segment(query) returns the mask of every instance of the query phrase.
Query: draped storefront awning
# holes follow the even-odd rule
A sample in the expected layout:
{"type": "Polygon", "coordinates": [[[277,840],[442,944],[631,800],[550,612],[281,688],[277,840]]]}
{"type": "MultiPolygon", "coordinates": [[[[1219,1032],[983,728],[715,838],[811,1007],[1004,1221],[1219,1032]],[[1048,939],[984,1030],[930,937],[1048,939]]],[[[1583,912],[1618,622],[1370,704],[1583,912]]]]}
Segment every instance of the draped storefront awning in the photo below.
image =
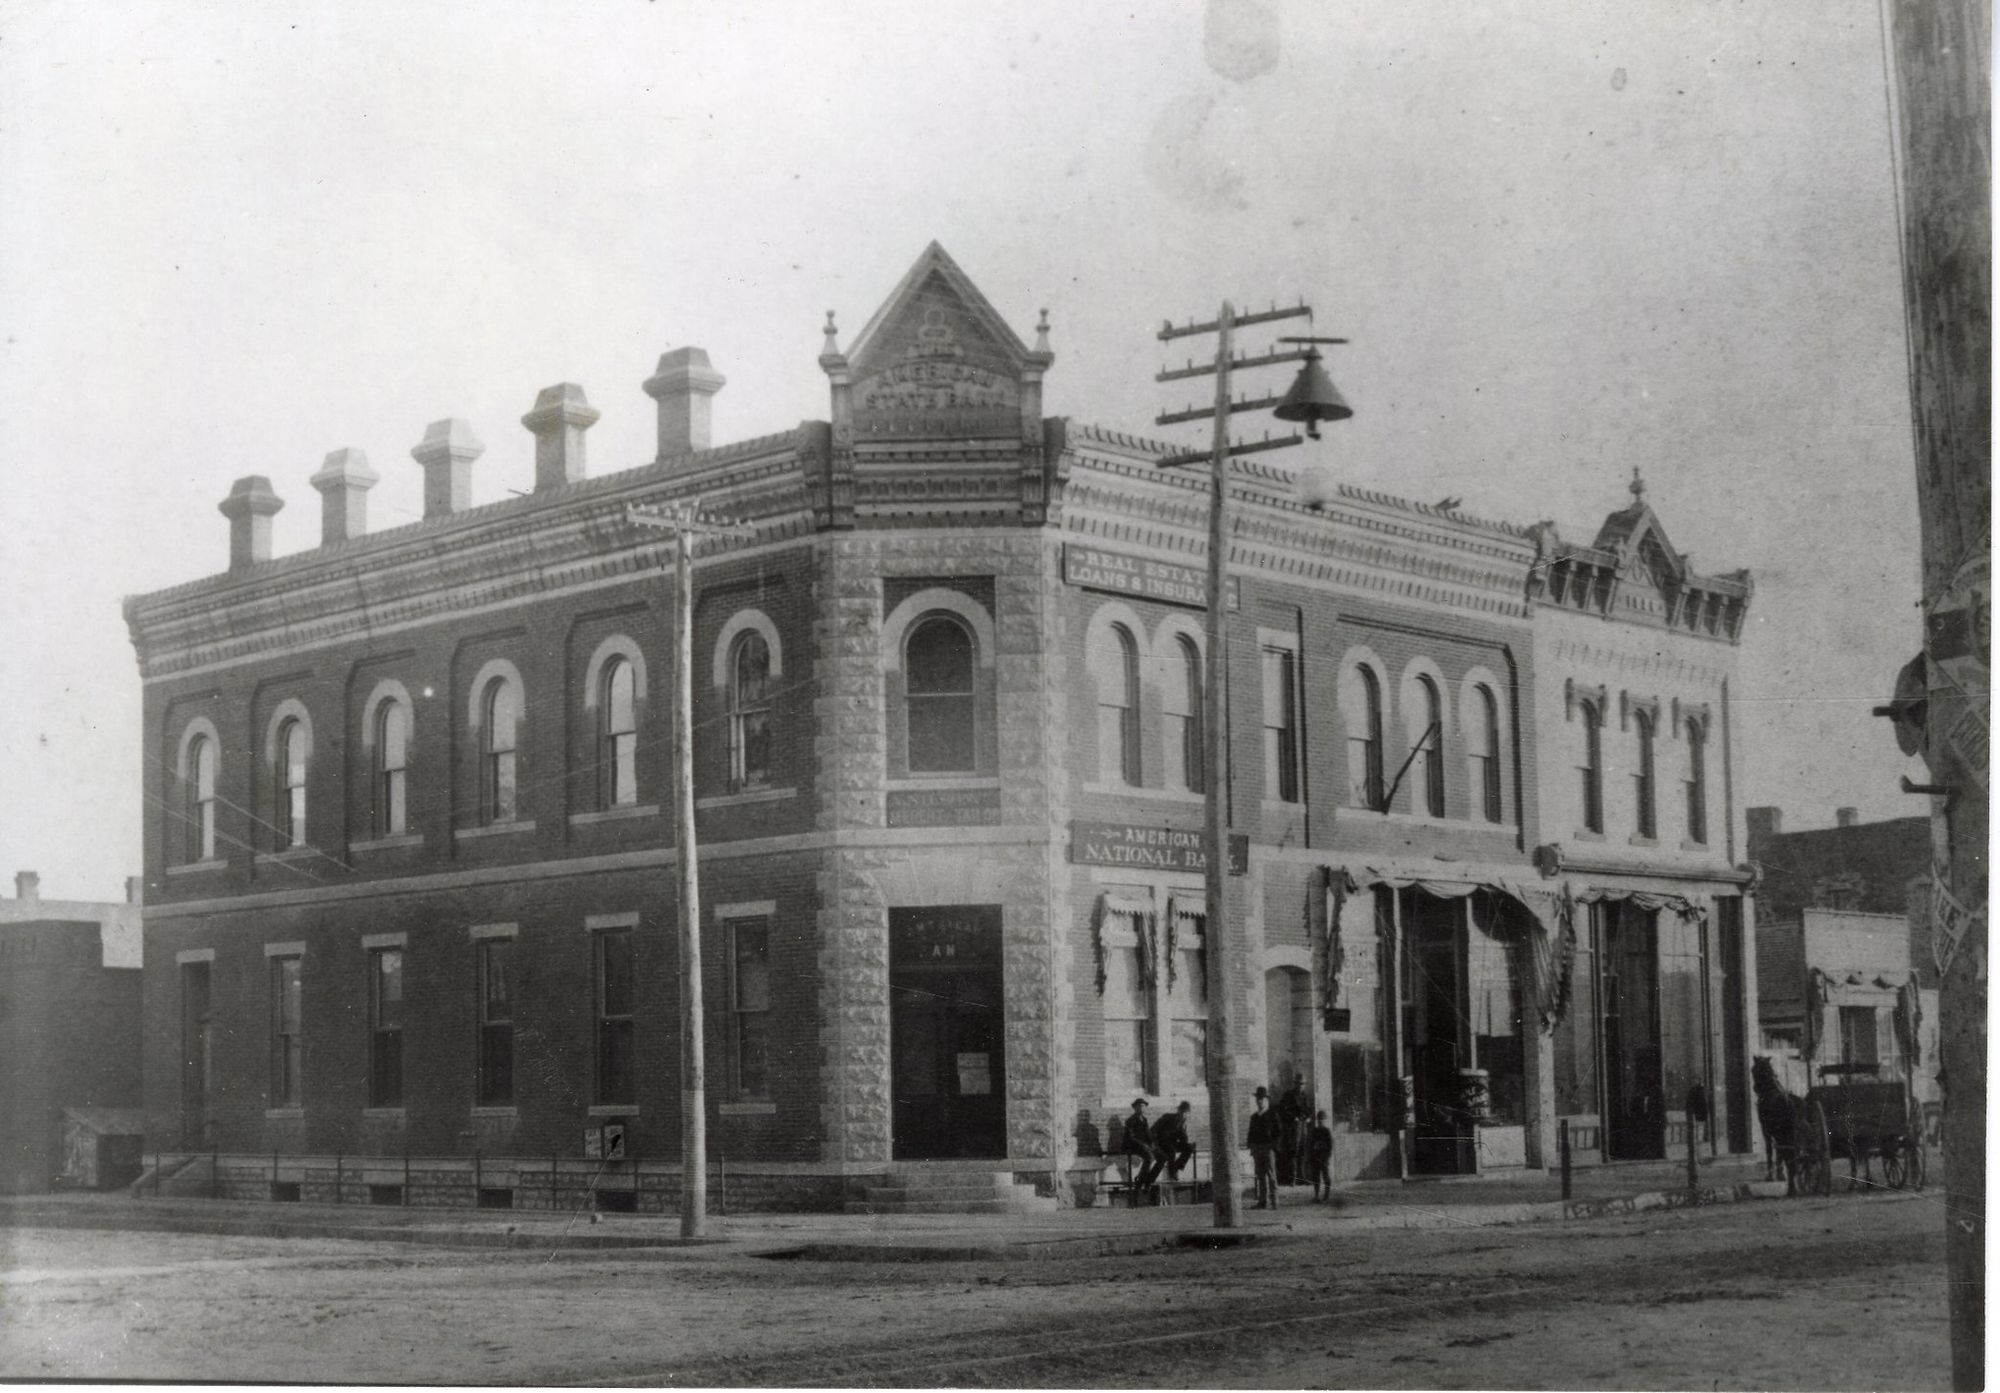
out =
{"type": "Polygon", "coordinates": [[[1099,996],[1104,995],[1108,981],[1107,958],[1107,931],[1112,922],[1122,919],[1129,923],[1136,938],[1141,978],[1146,983],[1153,981],[1155,914],[1150,900],[1136,900],[1109,894],[1100,894],[1095,905],[1092,939],[1096,957],[1096,985],[1099,996]]]}

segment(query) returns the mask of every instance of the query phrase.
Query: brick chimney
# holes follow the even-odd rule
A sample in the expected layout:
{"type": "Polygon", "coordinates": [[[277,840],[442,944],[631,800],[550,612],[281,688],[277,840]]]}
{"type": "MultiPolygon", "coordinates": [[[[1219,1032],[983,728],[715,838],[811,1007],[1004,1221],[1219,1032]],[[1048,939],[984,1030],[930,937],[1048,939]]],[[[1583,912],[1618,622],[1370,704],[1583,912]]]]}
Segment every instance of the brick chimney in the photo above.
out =
{"type": "Polygon", "coordinates": [[[25,902],[39,902],[39,876],[37,872],[30,870],[17,871],[15,876],[16,892],[16,899],[25,902]]]}
{"type": "Polygon", "coordinates": [[[236,479],[229,494],[217,507],[231,523],[230,546],[230,571],[236,571],[269,559],[271,552],[271,517],[285,505],[272,490],[268,477],[253,475],[236,479]]]}
{"type": "Polygon", "coordinates": [[[322,494],[322,546],[366,534],[366,494],[380,479],[370,467],[365,452],[355,448],[344,448],[327,454],[320,470],[311,477],[310,484],[322,494]]]}
{"type": "Polygon", "coordinates": [[[1781,810],[1775,806],[1748,807],[1745,811],[1748,853],[1756,857],[1758,847],[1764,840],[1781,834],[1782,826],[1781,810]]]}
{"type": "Polygon", "coordinates": [[[538,492],[581,480],[586,474],[584,433],[600,419],[600,413],[588,404],[584,391],[577,383],[561,383],[541,390],[532,409],[521,418],[522,424],[536,436],[536,488],[538,492]]]}
{"type": "Polygon", "coordinates": [[[1843,828],[1858,826],[1858,810],[1854,807],[1838,807],[1836,811],[1836,826],[1843,828]]]}
{"type": "Polygon", "coordinates": [[[126,877],[125,882],[125,895],[126,903],[136,905],[143,904],[144,877],[135,875],[126,877]]]}
{"type": "Polygon", "coordinates": [[[726,378],[714,369],[704,348],[684,347],[661,354],[655,374],[644,382],[643,389],[657,401],[658,427],[657,459],[663,460],[710,447],[710,399],[726,383],[726,378]]]}
{"type": "Polygon", "coordinates": [[[411,456],[424,468],[424,517],[428,519],[461,511],[470,505],[470,471],[472,463],[484,452],[484,446],[475,436],[469,423],[461,418],[447,418],[430,423],[420,443],[411,449],[411,456]]]}

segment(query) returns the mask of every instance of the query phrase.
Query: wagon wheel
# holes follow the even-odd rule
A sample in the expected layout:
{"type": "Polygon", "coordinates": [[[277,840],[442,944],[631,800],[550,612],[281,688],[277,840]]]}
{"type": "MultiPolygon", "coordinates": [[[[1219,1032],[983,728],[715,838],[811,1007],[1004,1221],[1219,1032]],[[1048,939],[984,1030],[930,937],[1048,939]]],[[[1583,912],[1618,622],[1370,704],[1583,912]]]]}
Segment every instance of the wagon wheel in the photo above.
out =
{"type": "Polygon", "coordinates": [[[1910,1178],[1912,1145],[1908,1137],[1893,1137],[1888,1139],[1881,1149],[1885,1182],[1891,1189],[1903,1189],[1910,1178]]]}
{"type": "Polygon", "coordinates": [[[1832,1190],[1831,1149],[1826,1117],[1822,1104],[1816,1100],[1809,1105],[1803,1135],[1799,1140],[1799,1150],[1802,1173],[1799,1188],[1801,1192],[1829,1196],[1832,1190]]]}

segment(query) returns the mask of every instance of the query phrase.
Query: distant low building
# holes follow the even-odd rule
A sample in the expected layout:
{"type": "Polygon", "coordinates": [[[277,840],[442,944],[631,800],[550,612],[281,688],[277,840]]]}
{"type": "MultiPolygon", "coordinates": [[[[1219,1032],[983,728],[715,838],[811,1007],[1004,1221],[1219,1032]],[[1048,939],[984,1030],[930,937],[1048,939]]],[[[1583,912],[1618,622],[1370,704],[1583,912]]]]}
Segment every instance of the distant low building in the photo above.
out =
{"type": "Polygon", "coordinates": [[[1924,816],[1861,824],[1850,809],[1838,809],[1834,827],[1786,833],[1776,807],[1747,809],[1749,855],[1764,869],[1757,928],[1757,965],[1760,1041],[1789,1090],[1802,1093],[1831,1065],[1874,1065],[1883,1081],[1909,1077],[1919,1102],[1937,1103],[1937,968],[1930,949],[1922,892],[1930,857],[1930,826],[1924,816]]]}
{"type": "MultiPolygon", "coordinates": [[[[0,899],[0,1061],[0,1193],[31,1193],[50,1189],[64,1169],[65,1110],[135,1108],[141,1101],[140,1027],[142,927],[137,880],[129,881],[125,903],[42,899],[37,874],[24,870],[16,875],[16,897],[0,899]]],[[[93,1117],[99,1131],[113,1125],[101,1112],[93,1117]]],[[[116,1176],[92,1175],[97,1181],[115,1181],[116,1176]]]]}

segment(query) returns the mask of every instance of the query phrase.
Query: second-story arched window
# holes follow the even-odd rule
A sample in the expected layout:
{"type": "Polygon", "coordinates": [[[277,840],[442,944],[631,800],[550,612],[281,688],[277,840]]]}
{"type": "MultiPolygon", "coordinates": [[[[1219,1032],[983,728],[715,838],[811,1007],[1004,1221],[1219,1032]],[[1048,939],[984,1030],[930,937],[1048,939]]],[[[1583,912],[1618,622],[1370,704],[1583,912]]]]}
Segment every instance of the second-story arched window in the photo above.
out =
{"type": "Polygon", "coordinates": [[[767,784],[770,774],[771,655],[767,639],[753,628],[739,635],[733,645],[729,668],[729,699],[731,786],[737,788],[753,788],[767,784]]]}
{"type": "Polygon", "coordinates": [[[1198,793],[1205,791],[1204,711],[1205,689],[1201,655],[1193,641],[1184,634],[1175,640],[1171,664],[1161,693],[1165,726],[1163,746],[1165,782],[1168,788],[1198,793]]]}
{"type": "Polygon", "coordinates": [[[409,736],[409,712],[401,701],[392,697],[380,702],[375,716],[373,788],[373,831],[378,838],[401,835],[407,831],[407,800],[406,777],[409,736]]]}
{"type": "Polygon", "coordinates": [[[1634,772],[1635,818],[1637,836],[1651,839],[1658,834],[1655,807],[1655,731],[1653,717],[1643,710],[1633,715],[1637,762],[1634,772]]]}
{"type": "Polygon", "coordinates": [[[1687,770],[1685,779],[1687,838],[1691,843],[1705,844],[1707,840],[1706,824],[1705,757],[1706,732],[1701,720],[1691,718],[1686,721],[1687,753],[1687,770]]]}
{"type": "Polygon", "coordinates": [[[958,619],[944,614],[932,614],[911,627],[905,650],[908,769],[913,773],[970,773],[976,770],[975,650],[972,635],[958,619]]]}
{"type": "Polygon", "coordinates": [[[1475,699],[1469,722],[1470,747],[1468,760],[1473,796],[1484,820],[1491,823],[1503,822],[1498,700],[1490,688],[1482,684],[1474,688],[1475,699]]]}
{"type": "Polygon", "coordinates": [[[1361,666],[1356,669],[1360,710],[1349,712],[1347,748],[1350,805],[1376,811],[1384,811],[1383,714],[1380,680],[1370,667],[1361,666]]]}
{"type": "Polygon", "coordinates": [[[605,663],[601,674],[598,707],[598,764],[600,805],[605,808],[634,805],[637,801],[637,779],[636,680],[632,663],[618,656],[605,663]]]}
{"type": "Polygon", "coordinates": [[[1601,834],[1604,829],[1602,789],[1602,751],[1601,714],[1596,702],[1584,701],[1578,704],[1578,714],[1583,726],[1582,759],[1578,767],[1584,830],[1601,834]]]}
{"type": "Polygon", "coordinates": [[[183,779],[184,809],[184,860],[194,862],[213,860],[216,855],[216,794],[218,752],[215,741],[205,735],[197,735],[188,745],[183,779]]]}
{"type": "Polygon", "coordinates": [[[1417,758],[1421,767],[1417,784],[1425,814],[1440,819],[1445,815],[1445,773],[1442,746],[1442,703],[1437,684],[1428,676],[1418,676],[1417,681],[1421,702],[1419,717],[1423,724],[1420,732],[1417,758]]]}
{"type": "Polygon", "coordinates": [[[277,845],[280,850],[304,845],[306,839],[307,743],[304,723],[295,717],[284,721],[279,730],[276,745],[276,811],[277,845]]]}
{"type": "Polygon", "coordinates": [[[1100,780],[1134,787],[1141,783],[1138,699],[1138,650],[1133,636],[1122,624],[1112,624],[1102,633],[1092,652],[1097,708],[1097,736],[1100,780]]]}
{"type": "Polygon", "coordinates": [[[481,820],[490,823],[512,821],[517,815],[517,745],[521,706],[520,692],[513,682],[504,677],[496,677],[487,685],[482,702],[481,761],[481,820]]]}

